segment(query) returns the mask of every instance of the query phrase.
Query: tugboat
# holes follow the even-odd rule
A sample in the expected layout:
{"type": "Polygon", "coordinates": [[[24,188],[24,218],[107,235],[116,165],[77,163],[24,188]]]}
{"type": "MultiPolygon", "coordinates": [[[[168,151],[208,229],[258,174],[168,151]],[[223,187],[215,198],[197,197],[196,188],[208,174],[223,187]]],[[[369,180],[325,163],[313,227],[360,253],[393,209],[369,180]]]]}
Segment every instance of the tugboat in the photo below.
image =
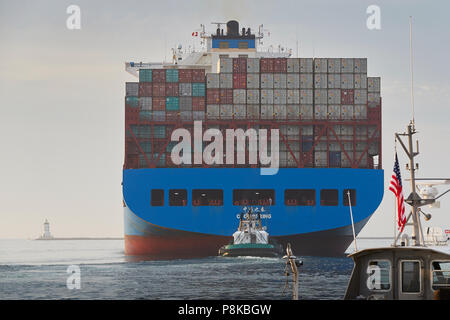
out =
{"type": "Polygon", "coordinates": [[[244,207],[240,214],[240,220],[238,230],[233,235],[233,240],[230,244],[223,246],[219,249],[219,255],[226,257],[250,256],[257,257],[281,257],[283,249],[281,245],[270,239],[267,231],[265,231],[262,225],[260,212],[254,212],[257,210],[252,207],[248,209],[244,207]]]}
{"type": "MultiPolygon", "coordinates": [[[[391,247],[383,247],[360,250],[349,255],[354,261],[354,266],[344,299],[393,300],[450,300],[450,248],[442,246],[427,246],[423,233],[421,223],[421,214],[428,220],[432,216],[423,212],[421,207],[435,203],[437,199],[446,194],[449,190],[438,196],[423,198],[416,192],[417,188],[416,180],[429,180],[427,179],[415,179],[415,172],[417,168],[414,162],[414,157],[418,155],[418,150],[414,151],[412,137],[416,132],[413,121],[407,126],[407,132],[402,134],[395,133],[396,138],[400,143],[409,159],[409,169],[411,176],[411,193],[404,202],[412,207],[408,217],[402,220],[399,213],[400,231],[391,247]],[[411,245],[409,236],[403,232],[403,227],[408,225],[412,226],[411,245]],[[408,136],[409,148],[407,148],[399,136],[408,136]],[[396,243],[401,239],[400,246],[396,243]],[[412,217],[412,223],[408,222],[412,217]]],[[[398,161],[396,160],[393,177],[399,178],[397,182],[401,189],[401,180],[398,167],[398,161]]],[[[397,210],[404,204],[402,195],[397,210]]],[[[447,180],[445,179],[428,179],[432,180],[447,180]]]]}

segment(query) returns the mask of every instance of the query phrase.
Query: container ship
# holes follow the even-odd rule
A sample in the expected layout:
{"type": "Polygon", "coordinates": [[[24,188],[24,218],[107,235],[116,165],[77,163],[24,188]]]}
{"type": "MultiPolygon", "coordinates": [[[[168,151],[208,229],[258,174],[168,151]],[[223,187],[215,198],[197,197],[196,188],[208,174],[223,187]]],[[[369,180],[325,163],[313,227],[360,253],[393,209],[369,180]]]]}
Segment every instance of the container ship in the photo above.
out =
{"type": "Polygon", "coordinates": [[[187,52],[180,46],[174,49],[172,62],[125,62],[125,70],[140,80],[126,83],[125,110],[125,155],[123,173],[124,240],[126,255],[185,258],[217,255],[218,249],[229,242],[239,222],[238,214],[244,206],[258,208],[265,213],[265,223],[273,239],[284,246],[290,243],[296,255],[335,256],[342,255],[353,240],[350,204],[356,233],[360,231],[380,204],[383,196],[383,174],[381,158],[381,110],[380,77],[367,77],[367,58],[292,58],[290,50],[262,50],[263,29],[261,25],[255,34],[250,28],[240,28],[237,20],[219,24],[214,32],[207,33],[204,26],[192,36],[198,36],[204,48],[187,52]],[[245,135],[240,148],[234,140],[222,150],[233,160],[245,155],[245,161],[225,161],[217,150],[212,153],[214,160],[204,158],[209,141],[187,141],[180,155],[189,161],[174,160],[173,152],[181,140],[173,137],[178,129],[193,136],[211,131],[209,142],[228,133],[230,129],[261,133],[264,129],[271,132],[266,154],[277,152],[278,168],[271,173],[263,172],[269,166],[261,161],[261,154],[256,153],[258,162],[252,161],[250,135],[245,135]],[[278,138],[279,148],[271,150],[274,137],[278,138]]]}

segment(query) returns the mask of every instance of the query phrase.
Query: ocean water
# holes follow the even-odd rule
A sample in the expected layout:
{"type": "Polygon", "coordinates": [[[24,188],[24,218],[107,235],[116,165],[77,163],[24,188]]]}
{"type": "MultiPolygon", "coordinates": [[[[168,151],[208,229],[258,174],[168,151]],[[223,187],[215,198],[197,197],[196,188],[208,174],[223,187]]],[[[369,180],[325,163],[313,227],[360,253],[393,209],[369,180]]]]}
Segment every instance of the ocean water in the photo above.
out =
{"type": "MultiPolygon", "coordinates": [[[[236,258],[211,257],[200,259],[153,261],[133,261],[124,256],[123,240],[61,240],[45,241],[23,240],[0,240],[0,300],[13,299],[291,299],[291,287],[286,288],[285,263],[282,259],[245,257],[236,258]],[[69,277],[68,268],[73,265],[78,266],[80,271],[80,289],[68,289],[67,282],[69,277]]],[[[342,299],[354,264],[350,258],[300,257],[304,265],[300,267],[299,288],[301,299],[342,299]]],[[[360,239],[357,248],[382,245],[388,245],[391,241],[384,239],[360,239]]],[[[348,250],[354,250],[351,245],[348,250]]]]}

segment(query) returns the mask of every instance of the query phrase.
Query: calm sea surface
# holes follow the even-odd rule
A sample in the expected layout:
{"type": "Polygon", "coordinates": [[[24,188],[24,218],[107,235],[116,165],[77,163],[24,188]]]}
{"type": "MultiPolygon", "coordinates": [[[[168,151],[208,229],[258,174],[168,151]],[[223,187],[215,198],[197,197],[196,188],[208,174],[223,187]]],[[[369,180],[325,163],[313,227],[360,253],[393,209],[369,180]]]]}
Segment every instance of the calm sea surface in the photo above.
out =
{"type": "MultiPolygon", "coordinates": [[[[232,258],[212,257],[201,259],[161,261],[130,261],[124,256],[123,240],[63,240],[45,241],[23,240],[0,240],[0,299],[290,299],[290,289],[286,288],[285,263],[282,259],[266,258],[232,258]],[[67,270],[72,264],[80,267],[81,289],[68,289],[66,283],[69,276],[67,270]]],[[[300,299],[339,299],[343,297],[353,265],[351,258],[300,257],[304,264],[300,270],[300,299]]],[[[391,244],[389,239],[362,239],[357,242],[359,248],[391,244]]]]}

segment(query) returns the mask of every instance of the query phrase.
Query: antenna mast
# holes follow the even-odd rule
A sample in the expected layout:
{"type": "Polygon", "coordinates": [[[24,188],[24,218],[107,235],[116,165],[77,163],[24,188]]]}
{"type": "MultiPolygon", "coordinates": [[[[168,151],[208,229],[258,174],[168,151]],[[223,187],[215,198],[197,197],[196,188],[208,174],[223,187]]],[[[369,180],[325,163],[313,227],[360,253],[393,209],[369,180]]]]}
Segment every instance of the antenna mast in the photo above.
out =
{"type": "Polygon", "coordinates": [[[411,95],[412,115],[412,124],[414,130],[415,121],[415,117],[414,102],[413,80],[414,82],[413,63],[413,58],[412,39],[412,16],[408,17],[410,18],[410,65],[411,85],[411,95]]]}

